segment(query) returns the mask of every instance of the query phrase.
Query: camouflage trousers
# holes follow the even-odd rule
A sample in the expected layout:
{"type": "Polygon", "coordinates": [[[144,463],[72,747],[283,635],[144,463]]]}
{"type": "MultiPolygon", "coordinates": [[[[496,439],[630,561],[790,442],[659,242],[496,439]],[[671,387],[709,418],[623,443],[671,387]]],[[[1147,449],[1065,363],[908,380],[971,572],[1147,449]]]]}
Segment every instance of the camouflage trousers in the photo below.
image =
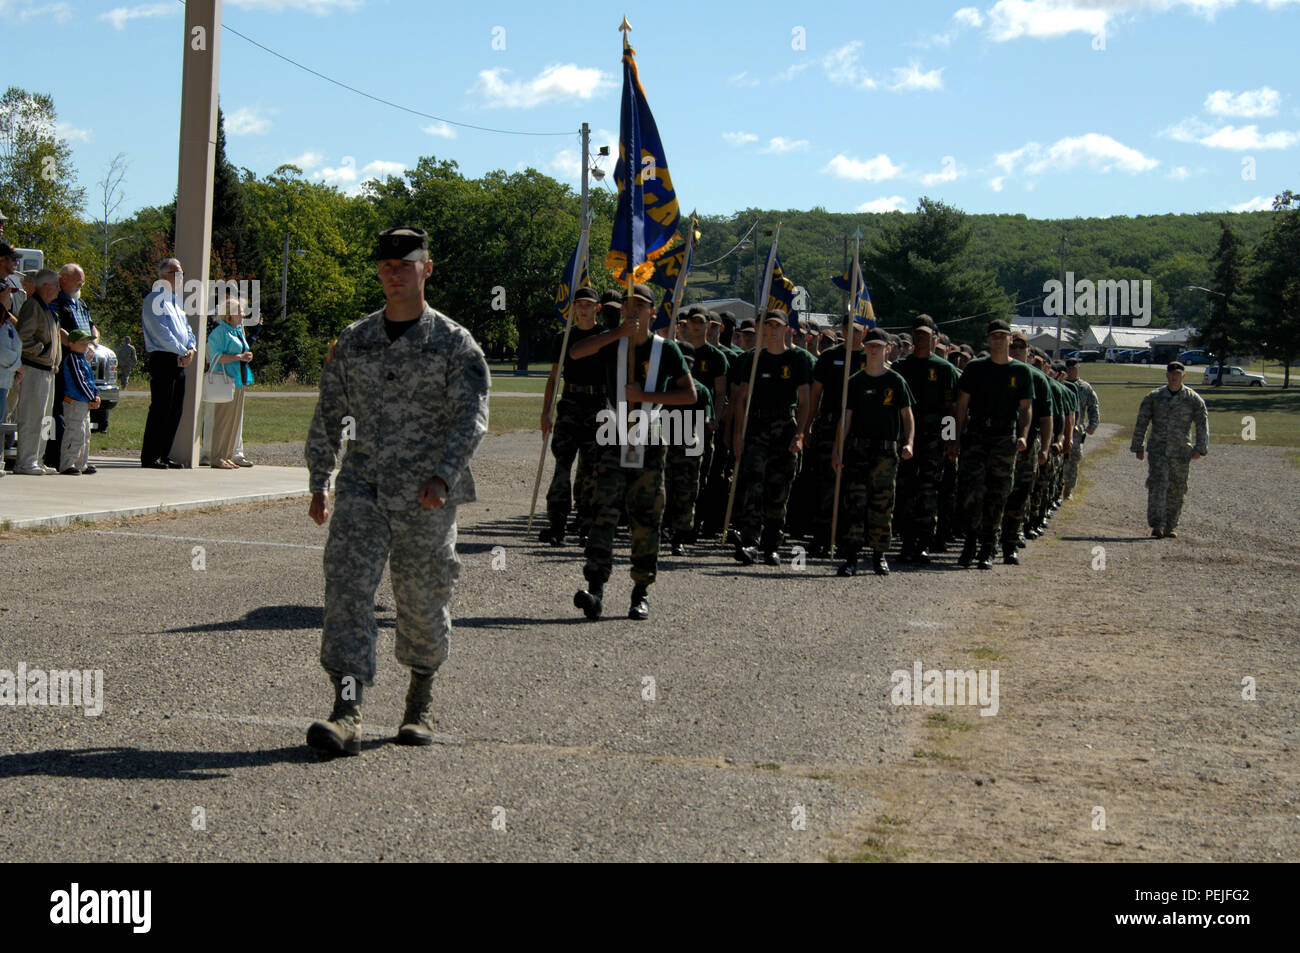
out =
{"type": "Polygon", "coordinates": [[[350,675],[371,686],[376,672],[376,640],[375,595],[387,562],[396,604],[395,656],[400,664],[427,671],[436,671],[448,655],[451,627],[449,604],[461,567],[456,551],[456,506],[427,510],[418,505],[389,508],[378,500],[375,486],[339,483],[324,554],[325,600],[320,662],[327,671],[338,676],[350,675]]]}
{"type": "Polygon", "coordinates": [[[740,484],[737,489],[737,529],[746,545],[761,544],[764,551],[775,551],[780,545],[788,497],[797,471],[798,457],[789,450],[796,431],[796,423],[789,414],[753,415],[746,431],[740,465],[740,484]]]}
{"type": "Polygon", "coordinates": [[[1047,516],[1047,510],[1054,498],[1054,487],[1062,467],[1062,455],[1053,444],[1049,448],[1048,461],[1040,470],[1033,486],[1026,521],[1030,526],[1038,526],[1047,516]]]}
{"type": "Polygon", "coordinates": [[[551,437],[551,449],[555,462],[555,470],[546,495],[548,515],[553,519],[565,519],[571,511],[571,498],[576,505],[579,521],[585,526],[590,524],[593,505],[597,449],[596,439],[597,429],[596,415],[604,404],[599,398],[565,396],[558,402],[555,422],[551,437]],[[571,471],[576,457],[578,461],[577,476],[571,487],[571,471]]]}
{"type": "Polygon", "coordinates": [[[1039,434],[1034,433],[1026,452],[1017,454],[1014,471],[1012,487],[1005,504],[1002,523],[1001,540],[1004,548],[1008,548],[1008,544],[1014,545],[1021,532],[1032,497],[1036,479],[1039,475],[1038,466],[1038,457],[1041,447],[1039,434]]]}
{"type": "Polygon", "coordinates": [[[960,460],[958,492],[966,522],[966,539],[975,538],[982,546],[993,547],[996,543],[1006,499],[1012,487],[1016,457],[1016,437],[1014,433],[976,429],[967,431],[963,438],[960,460]]]}
{"type": "Polygon", "coordinates": [[[697,503],[697,520],[700,536],[718,536],[721,532],[733,469],[733,454],[727,444],[723,427],[720,422],[713,439],[712,451],[707,470],[701,469],[702,488],[697,503]]]}
{"type": "Polygon", "coordinates": [[[895,488],[899,462],[897,446],[893,443],[878,441],[861,441],[848,445],[843,475],[843,500],[841,545],[845,558],[854,558],[863,548],[864,532],[873,552],[886,552],[891,540],[891,523],[895,499],[895,488]]]}
{"type": "Polygon", "coordinates": [[[1070,453],[1064,462],[1063,485],[1065,489],[1072,490],[1077,483],[1079,468],[1082,457],[1082,447],[1087,435],[1084,430],[1076,428],[1074,432],[1074,442],[1070,453]]]}
{"type": "Polygon", "coordinates": [[[1160,527],[1168,531],[1177,527],[1188,485],[1190,461],[1190,451],[1167,453],[1162,450],[1152,450],[1149,446],[1147,453],[1149,471],[1146,483],[1148,494],[1147,518],[1150,528],[1160,527]]]}
{"type": "Polygon", "coordinates": [[[946,453],[941,428],[937,424],[933,427],[918,425],[913,441],[914,453],[911,459],[899,463],[897,507],[904,535],[927,544],[935,533],[939,517],[940,491],[944,476],[946,453]]]}
{"type": "Polygon", "coordinates": [[[947,457],[945,447],[945,455],[943,463],[943,472],[938,494],[937,535],[945,539],[954,539],[964,536],[965,530],[962,518],[957,506],[957,491],[959,463],[947,457]]]}
{"type": "Polygon", "coordinates": [[[594,516],[585,551],[584,577],[594,586],[602,587],[612,573],[614,537],[622,509],[626,507],[630,530],[630,575],[634,583],[649,585],[655,581],[660,538],[659,534],[665,503],[664,473],[666,453],[661,445],[646,448],[644,466],[639,469],[620,467],[619,462],[621,448],[617,445],[600,448],[594,498],[594,516]]]}
{"type": "Polygon", "coordinates": [[[685,446],[673,445],[668,447],[665,471],[665,488],[666,500],[663,523],[672,529],[676,537],[680,538],[693,531],[695,523],[695,507],[699,492],[703,454],[687,455],[685,446]]]}
{"type": "MultiPolygon", "coordinates": [[[[838,430],[838,421],[827,415],[819,415],[813,426],[812,445],[805,453],[816,480],[814,500],[815,504],[812,520],[812,536],[814,544],[829,545],[836,486],[836,477],[831,461],[838,430]]],[[[841,475],[841,486],[844,479],[841,475]]]]}

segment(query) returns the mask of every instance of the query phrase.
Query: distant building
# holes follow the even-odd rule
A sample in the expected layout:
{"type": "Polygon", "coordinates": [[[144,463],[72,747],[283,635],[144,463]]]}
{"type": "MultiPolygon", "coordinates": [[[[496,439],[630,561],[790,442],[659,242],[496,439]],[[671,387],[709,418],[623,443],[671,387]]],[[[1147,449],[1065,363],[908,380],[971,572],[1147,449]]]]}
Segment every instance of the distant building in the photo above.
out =
{"type": "Polygon", "coordinates": [[[1198,334],[1198,330],[1193,328],[1181,328],[1183,329],[1166,330],[1156,337],[1151,339],[1149,345],[1152,351],[1152,363],[1166,363],[1177,358],[1181,353],[1189,348],[1194,337],[1198,334]]]}
{"type": "Polygon", "coordinates": [[[1110,348],[1115,348],[1141,350],[1149,347],[1153,339],[1167,333],[1168,329],[1157,328],[1110,327],[1105,325],[1091,325],[1079,344],[1080,349],[1103,351],[1110,348]]]}
{"type": "Polygon", "coordinates": [[[693,305],[700,306],[716,312],[729,311],[738,322],[745,319],[754,319],[755,311],[752,303],[738,298],[708,299],[690,303],[693,305]]]}

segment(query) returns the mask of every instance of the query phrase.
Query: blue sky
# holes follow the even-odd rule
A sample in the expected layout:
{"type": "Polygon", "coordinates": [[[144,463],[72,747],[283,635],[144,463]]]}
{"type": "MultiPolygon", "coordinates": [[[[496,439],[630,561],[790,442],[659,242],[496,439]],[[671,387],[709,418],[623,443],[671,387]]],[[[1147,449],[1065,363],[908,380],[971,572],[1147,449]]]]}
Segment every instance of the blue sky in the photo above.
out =
{"type": "MultiPolygon", "coordinates": [[[[1300,186],[1300,118],[1294,49],[1300,3],[1283,0],[999,0],[993,3],[756,3],[741,5],[667,2],[627,5],[640,70],[683,208],[725,214],[744,207],[909,210],[925,194],[969,210],[1055,217],[1265,208],[1275,192],[1300,186]]],[[[283,55],[359,89],[446,120],[557,136],[498,135],[423,119],[344,91],[226,32],[221,43],[221,93],[231,162],[263,175],[292,160],[310,177],[352,192],[369,175],[400,171],[424,154],[456,160],[466,175],[532,166],[578,186],[578,126],[586,120],[595,132],[593,147],[617,138],[620,78],[619,10],[588,5],[486,2],[477,4],[388,0],[225,0],[224,23],[283,55]]],[[[98,183],[114,154],[127,154],[124,211],[170,200],[175,190],[184,8],[175,0],[120,5],[72,0],[0,0],[0,21],[6,22],[5,83],[52,94],[93,217],[98,183]]]]}

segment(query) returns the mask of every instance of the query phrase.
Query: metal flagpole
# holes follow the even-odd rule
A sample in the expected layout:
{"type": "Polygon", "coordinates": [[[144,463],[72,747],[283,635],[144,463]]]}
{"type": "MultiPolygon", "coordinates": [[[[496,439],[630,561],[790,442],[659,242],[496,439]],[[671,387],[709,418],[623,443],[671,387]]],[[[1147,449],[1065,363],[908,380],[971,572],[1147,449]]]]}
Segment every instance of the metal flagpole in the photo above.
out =
{"type": "MultiPolygon", "coordinates": [[[[730,483],[722,533],[722,540],[726,541],[732,514],[738,477],[741,467],[741,460],[744,450],[744,441],[752,399],[760,352],[763,348],[762,323],[757,323],[755,330],[755,341],[746,397],[744,412],[739,423],[742,448],[735,461],[732,478],[730,483]]],[[[766,305],[770,291],[781,224],[778,222],[770,249],[760,296],[762,311],[756,310],[756,319],[760,322],[765,321],[766,305]]]]}
{"type": "Polygon", "coordinates": [[[856,322],[857,301],[859,294],[859,284],[862,280],[860,271],[859,248],[859,239],[855,238],[855,251],[850,286],[850,308],[848,312],[849,321],[845,329],[845,362],[840,399],[840,412],[837,442],[841,455],[841,465],[836,471],[829,547],[830,557],[834,558],[835,552],[841,481],[844,463],[843,457],[847,435],[845,426],[846,422],[847,394],[851,368],[856,322]]]}

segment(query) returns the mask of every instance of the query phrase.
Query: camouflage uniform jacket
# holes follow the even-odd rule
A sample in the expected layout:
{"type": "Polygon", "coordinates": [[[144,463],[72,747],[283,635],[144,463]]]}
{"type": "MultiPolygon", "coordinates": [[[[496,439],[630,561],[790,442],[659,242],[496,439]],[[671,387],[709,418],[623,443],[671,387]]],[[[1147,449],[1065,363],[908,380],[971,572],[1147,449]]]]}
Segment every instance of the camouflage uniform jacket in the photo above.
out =
{"type": "Polygon", "coordinates": [[[1078,378],[1073,383],[1079,395],[1081,411],[1079,416],[1078,429],[1096,428],[1100,423],[1099,400],[1094,388],[1088,381],[1078,378]]]}
{"type": "Polygon", "coordinates": [[[487,430],[490,376],[483,353],[467,330],[427,304],[415,326],[391,343],[385,329],[382,309],[347,326],[331,347],[322,372],[319,401],[309,430],[305,453],[310,471],[310,490],[326,491],[347,418],[354,420],[355,438],[349,440],[338,481],[375,485],[381,503],[416,506],[419,490],[436,475],[448,485],[448,505],[475,501],[476,490],[469,462],[487,430]]]}
{"type": "Polygon", "coordinates": [[[1149,424],[1151,430],[1148,448],[1151,452],[1178,455],[1187,450],[1205,456],[1208,452],[1208,410],[1202,397],[1189,387],[1184,386],[1174,393],[1166,386],[1151,391],[1142,401],[1131,441],[1131,452],[1141,451],[1149,424]],[[1195,427],[1195,443],[1192,447],[1187,444],[1189,429],[1195,427]]]}

